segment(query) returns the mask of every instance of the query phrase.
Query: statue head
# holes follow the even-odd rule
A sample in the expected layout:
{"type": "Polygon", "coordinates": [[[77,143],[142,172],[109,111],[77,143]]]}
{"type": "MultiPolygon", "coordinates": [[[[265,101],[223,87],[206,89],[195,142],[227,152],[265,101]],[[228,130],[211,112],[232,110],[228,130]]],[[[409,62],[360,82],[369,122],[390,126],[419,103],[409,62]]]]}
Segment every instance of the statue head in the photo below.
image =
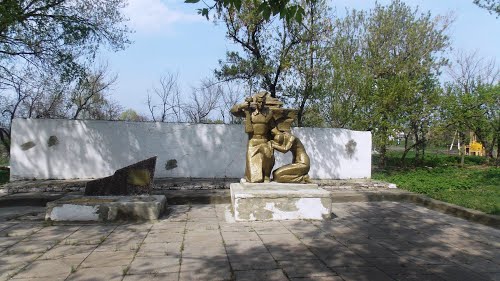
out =
{"type": "Polygon", "coordinates": [[[259,110],[263,108],[265,106],[266,102],[266,98],[269,93],[266,91],[261,91],[254,95],[256,105],[259,110]]]}
{"type": "Polygon", "coordinates": [[[285,138],[284,134],[280,133],[276,134],[274,136],[274,141],[280,145],[282,145],[284,141],[284,136],[285,138]]]}
{"type": "Polygon", "coordinates": [[[282,145],[288,143],[289,141],[293,141],[294,136],[290,134],[290,131],[280,131],[280,132],[275,134],[273,138],[274,141],[280,145],[282,145]]]}

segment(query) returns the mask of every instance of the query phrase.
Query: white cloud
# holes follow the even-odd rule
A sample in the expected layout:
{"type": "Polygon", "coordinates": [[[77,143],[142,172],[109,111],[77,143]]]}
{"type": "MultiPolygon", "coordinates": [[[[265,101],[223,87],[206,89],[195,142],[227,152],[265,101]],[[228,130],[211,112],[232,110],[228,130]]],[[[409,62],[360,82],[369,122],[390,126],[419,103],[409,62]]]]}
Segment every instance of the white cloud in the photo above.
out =
{"type": "Polygon", "coordinates": [[[184,23],[204,21],[202,17],[194,12],[190,14],[177,10],[172,9],[173,2],[168,4],[160,0],[128,0],[129,4],[125,9],[125,15],[130,18],[130,26],[139,33],[155,33],[171,30],[173,24],[184,23]]]}

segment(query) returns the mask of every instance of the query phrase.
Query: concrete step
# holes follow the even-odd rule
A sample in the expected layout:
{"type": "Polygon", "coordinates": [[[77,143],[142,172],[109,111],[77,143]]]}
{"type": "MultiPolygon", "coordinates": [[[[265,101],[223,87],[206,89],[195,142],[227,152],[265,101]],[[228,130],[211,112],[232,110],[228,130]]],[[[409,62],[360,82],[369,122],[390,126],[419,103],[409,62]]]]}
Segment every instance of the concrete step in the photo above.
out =
{"type": "Polygon", "coordinates": [[[214,189],[212,190],[154,190],[152,194],[159,195],[165,195],[167,198],[167,203],[170,205],[202,204],[227,204],[231,203],[230,193],[230,189],[214,189]]]}
{"type": "Polygon", "coordinates": [[[45,206],[49,202],[56,200],[62,197],[68,193],[62,192],[30,192],[26,193],[20,193],[12,194],[0,197],[0,207],[26,206],[45,206]]]}

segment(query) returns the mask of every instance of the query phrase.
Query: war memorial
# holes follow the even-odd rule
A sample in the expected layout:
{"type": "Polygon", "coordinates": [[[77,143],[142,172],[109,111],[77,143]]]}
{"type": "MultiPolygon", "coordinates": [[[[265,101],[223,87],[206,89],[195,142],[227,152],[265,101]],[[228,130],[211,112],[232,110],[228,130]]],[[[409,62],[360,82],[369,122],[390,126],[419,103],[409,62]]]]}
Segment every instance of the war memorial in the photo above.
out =
{"type": "Polygon", "coordinates": [[[0,202],[47,193],[55,199],[40,207],[5,207],[0,214],[0,280],[335,280],[498,280],[499,274],[498,254],[500,235],[499,227],[494,219],[462,208],[394,189],[370,181],[371,133],[338,129],[292,128],[296,112],[264,91],[256,93],[231,109],[231,114],[243,118],[241,125],[175,124],[98,121],[15,119],[13,123],[11,170],[11,180],[0,202]],[[203,204],[170,200],[175,193],[205,191],[225,194],[222,202],[215,200],[203,204]],[[193,182],[210,182],[197,190],[193,182]],[[164,190],[166,182],[175,189],[164,190]]]}

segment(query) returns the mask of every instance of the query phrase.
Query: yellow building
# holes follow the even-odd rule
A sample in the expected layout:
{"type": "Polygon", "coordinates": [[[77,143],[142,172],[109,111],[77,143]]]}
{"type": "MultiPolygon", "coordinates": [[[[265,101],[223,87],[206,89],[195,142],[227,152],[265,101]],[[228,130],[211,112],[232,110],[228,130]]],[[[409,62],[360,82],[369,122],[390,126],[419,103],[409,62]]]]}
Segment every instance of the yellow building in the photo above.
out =
{"type": "Polygon", "coordinates": [[[483,146],[480,142],[477,142],[476,136],[471,131],[471,136],[469,145],[466,145],[465,151],[466,155],[483,156],[485,155],[485,150],[483,146]]]}

